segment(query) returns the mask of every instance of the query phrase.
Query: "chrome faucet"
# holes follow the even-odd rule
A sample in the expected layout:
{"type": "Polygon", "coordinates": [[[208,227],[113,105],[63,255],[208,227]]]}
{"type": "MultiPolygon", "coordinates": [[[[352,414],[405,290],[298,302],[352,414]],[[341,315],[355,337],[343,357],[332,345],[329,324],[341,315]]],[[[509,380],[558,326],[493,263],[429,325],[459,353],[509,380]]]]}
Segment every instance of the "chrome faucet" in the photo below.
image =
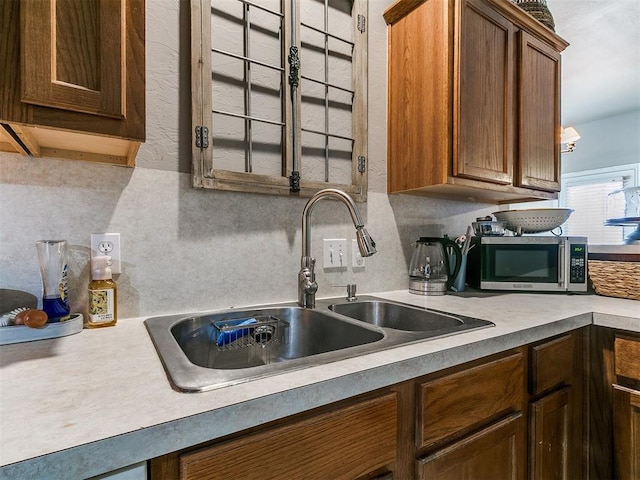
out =
{"type": "Polygon", "coordinates": [[[314,206],[320,199],[332,197],[342,201],[348,209],[355,227],[358,246],[362,256],[367,257],[376,253],[375,243],[366,230],[355,203],[349,195],[339,189],[323,189],[312,196],[303,209],[302,222],[302,246],[301,269],[298,275],[298,305],[305,308],[315,308],[315,296],[318,286],[315,280],[314,268],[316,260],[310,256],[311,237],[310,232],[310,216],[314,206]]]}

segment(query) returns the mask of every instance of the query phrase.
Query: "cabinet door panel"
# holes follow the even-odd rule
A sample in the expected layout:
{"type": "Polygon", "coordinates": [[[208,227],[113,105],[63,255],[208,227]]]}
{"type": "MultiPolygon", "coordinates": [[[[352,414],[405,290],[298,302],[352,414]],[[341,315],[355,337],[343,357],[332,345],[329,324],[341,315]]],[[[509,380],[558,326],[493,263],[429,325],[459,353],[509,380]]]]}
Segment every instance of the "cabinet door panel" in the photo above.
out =
{"type": "Polygon", "coordinates": [[[518,186],[525,186],[530,188],[558,192],[560,187],[560,54],[545,44],[521,30],[520,35],[520,53],[521,61],[519,79],[519,156],[517,182],[518,186]]]}
{"type": "Polygon", "coordinates": [[[531,478],[538,480],[564,480],[576,478],[574,465],[579,458],[575,453],[571,431],[571,417],[570,388],[565,388],[533,403],[531,408],[530,435],[531,478]]]}
{"type": "Polygon", "coordinates": [[[289,479],[323,480],[329,478],[337,480],[349,480],[362,477],[394,462],[396,458],[397,424],[397,399],[395,394],[389,394],[379,398],[363,402],[306,420],[276,428],[187,454],[180,457],[180,478],[187,480],[204,479],[211,480],[235,478],[246,480],[289,479]]]}
{"type": "Polygon", "coordinates": [[[640,479],[640,392],[616,385],[614,385],[613,396],[614,454],[616,477],[622,480],[640,479]]]}
{"type": "Polygon", "coordinates": [[[518,413],[510,416],[431,455],[418,461],[417,465],[418,479],[423,480],[456,480],[479,479],[500,479],[504,480],[524,478],[526,461],[523,450],[524,420],[523,415],[518,413]]]}
{"type": "Polygon", "coordinates": [[[28,103],[119,118],[124,117],[123,84],[122,80],[124,52],[123,39],[125,0],[102,1],[96,0],[40,0],[21,2],[21,30],[22,100],[28,103]]]}
{"type": "Polygon", "coordinates": [[[460,3],[461,7],[457,12],[459,25],[455,39],[456,44],[455,53],[454,84],[458,90],[454,97],[454,176],[463,176],[503,184],[511,184],[513,179],[512,139],[509,118],[512,101],[513,55],[513,24],[482,3],[468,0],[460,3]]]}

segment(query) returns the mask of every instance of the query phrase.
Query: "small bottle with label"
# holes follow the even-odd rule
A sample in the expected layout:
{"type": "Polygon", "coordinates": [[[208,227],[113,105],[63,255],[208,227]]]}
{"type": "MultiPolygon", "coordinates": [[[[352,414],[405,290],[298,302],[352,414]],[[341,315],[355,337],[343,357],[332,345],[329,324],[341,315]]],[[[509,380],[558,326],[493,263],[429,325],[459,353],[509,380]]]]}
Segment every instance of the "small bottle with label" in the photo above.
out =
{"type": "Polygon", "coordinates": [[[112,277],[112,273],[110,268],[111,262],[111,256],[97,256],[92,259],[92,280],[89,285],[89,316],[88,321],[85,325],[86,328],[94,328],[112,326],[116,324],[117,320],[117,286],[112,277]]]}

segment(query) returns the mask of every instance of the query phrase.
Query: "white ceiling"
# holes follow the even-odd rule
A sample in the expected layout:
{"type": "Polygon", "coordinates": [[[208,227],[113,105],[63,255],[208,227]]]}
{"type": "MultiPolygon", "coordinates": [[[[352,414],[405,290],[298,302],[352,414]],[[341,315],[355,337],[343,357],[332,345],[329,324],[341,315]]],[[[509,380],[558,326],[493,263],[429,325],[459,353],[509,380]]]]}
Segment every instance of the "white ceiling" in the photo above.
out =
{"type": "Polygon", "coordinates": [[[562,125],[575,125],[625,112],[640,109],[640,0],[547,0],[547,4],[554,18],[556,33],[571,44],[562,54],[562,125]]]}

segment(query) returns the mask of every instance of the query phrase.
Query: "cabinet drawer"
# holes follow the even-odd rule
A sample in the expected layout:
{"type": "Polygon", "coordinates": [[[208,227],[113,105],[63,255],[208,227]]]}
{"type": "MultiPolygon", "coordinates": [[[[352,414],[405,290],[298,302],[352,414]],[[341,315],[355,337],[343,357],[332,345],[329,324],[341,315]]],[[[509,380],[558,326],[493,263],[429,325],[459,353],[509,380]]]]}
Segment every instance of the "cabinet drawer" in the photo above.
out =
{"type": "Polygon", "coordinates": [[[515,413],[477,432],[433,453],[427,457],[417,460],[416,467],[419,480],[469,480],[481,478],[490,479],[516,480],[525,478],[525,469],[526,461],[524,447],[524,440],[525,424],[523,414],[515,413]]]}
{"type": "Polygon", "coordinates": [[[531,373],[530,394],[535,395],[559,385],[570,385],[575,371],[575,340],[573,334],[569,334],[541,344],[531,348],[531,373]]]}
{"type": "Polygon", "coordinates": [[[615,374],[621,376],[640,381],[640,339],[634,339],[616,336],[614,348],[615,356],[615,374]]]}
{"type": "Polygon", "coordinates": [[[397,400],[395,392],[380,397],[287,425],[270,429],[180,456],[180,478],[184,480],[193,479],[206,479],[210,480],[236,478],[245,480],[284,479],[337,479],[350,480],[381,469],[396,461],[397,423],[397,400]]]}
{"type": "Polygon", "coordinates": [[[457,433],[480,426],[484,423],[505,413],[521,410],[524,396],[524,357],[522,349],[507,356],[418,385],[419,399],[417,416],[418,420],[417,444],[420,448],[430,445],[457,433]]]}

